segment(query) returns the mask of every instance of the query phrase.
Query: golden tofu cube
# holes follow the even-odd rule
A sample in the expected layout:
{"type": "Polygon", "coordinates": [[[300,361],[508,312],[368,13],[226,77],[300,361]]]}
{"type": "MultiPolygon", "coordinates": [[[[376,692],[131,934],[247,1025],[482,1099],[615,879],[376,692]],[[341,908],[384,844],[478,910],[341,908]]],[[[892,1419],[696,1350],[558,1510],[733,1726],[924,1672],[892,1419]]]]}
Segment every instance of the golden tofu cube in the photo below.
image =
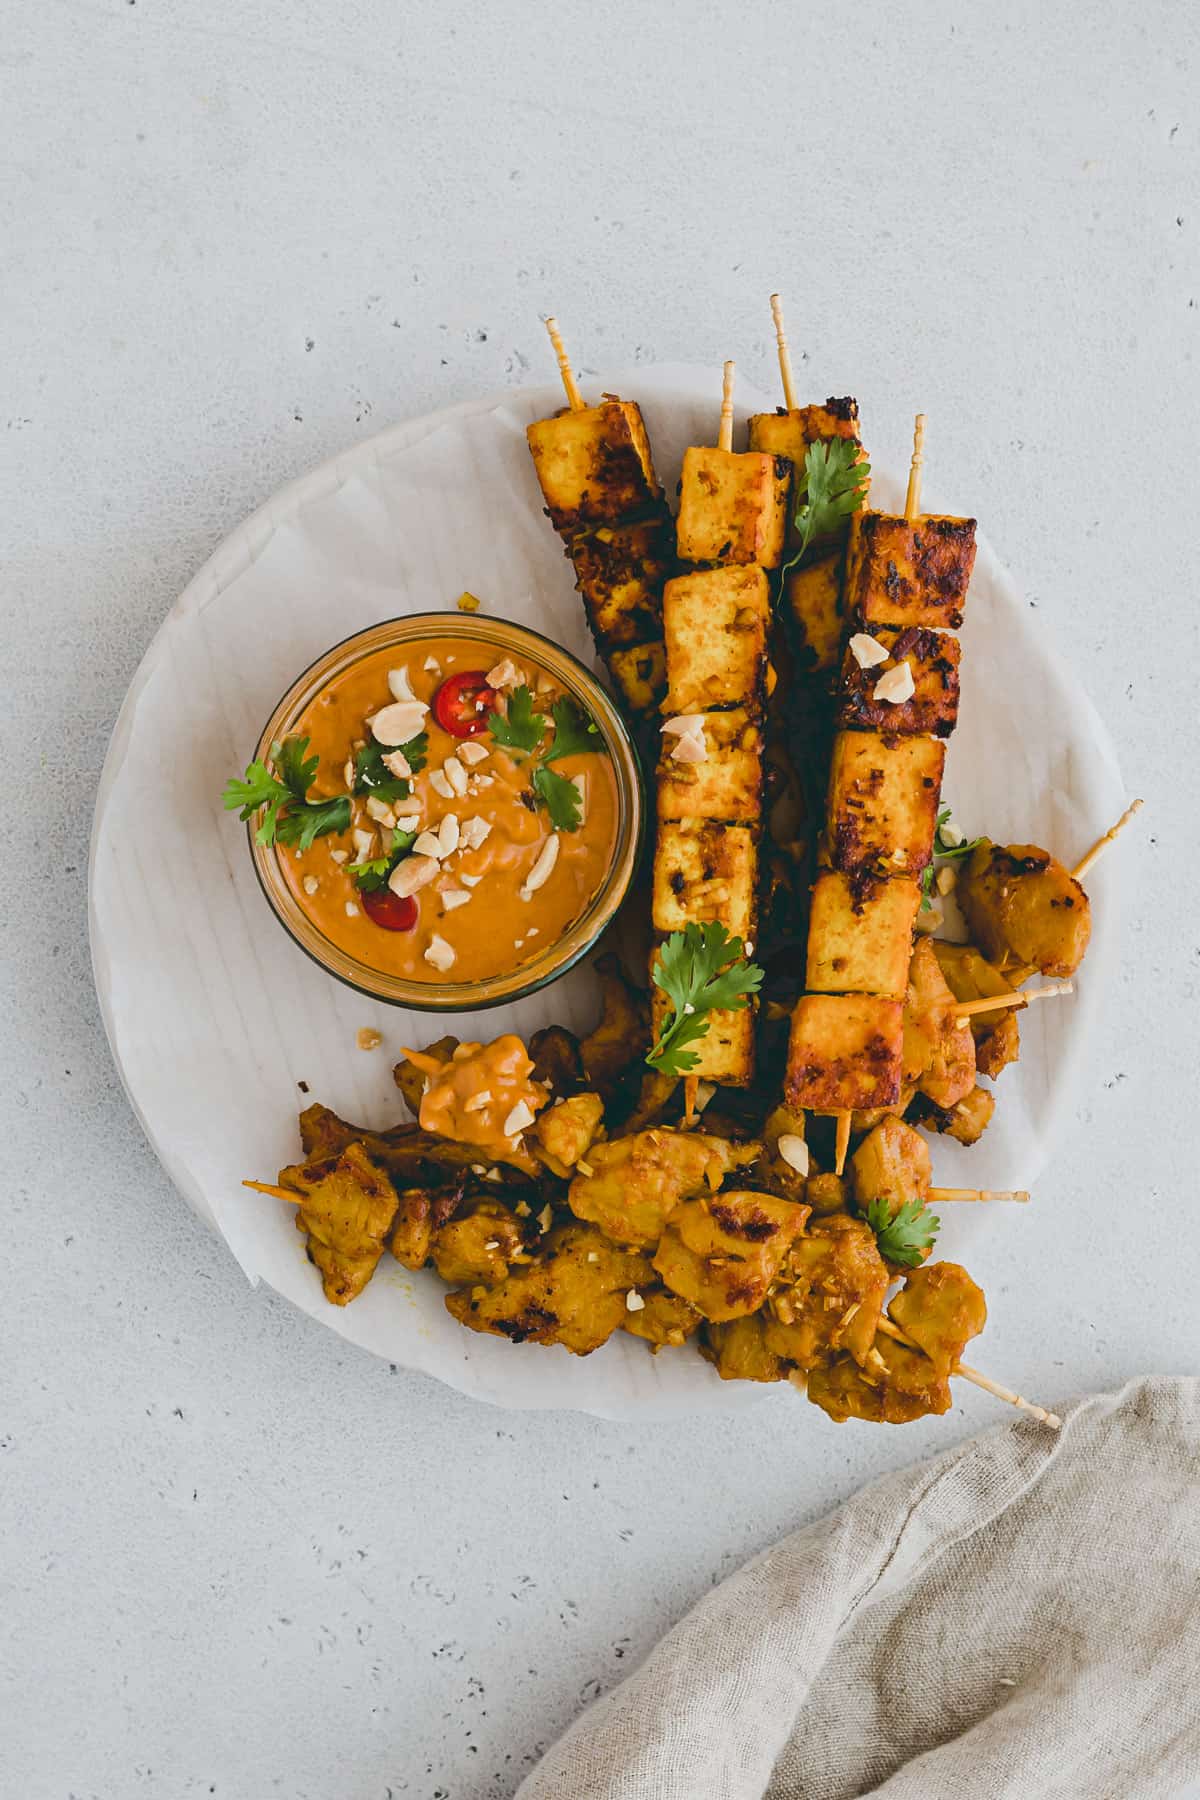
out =
{"type": "MultiPolygon", "coordinates": [[[[739,1087],[751,1085],[755,1071],[755,1012],[752,1004],[743,1008],[714,1010],[708,1014],[708,1030],[705,1036],[685,1047],[698,1058],[689,1073],[704,1080],[721,1085],[739,1087]]],[[[657,985],[651,985],[652,1027],[656,1044],[674,1012],[670,1000],[657,985]]]]}
{"type": "MultiPolygon", "coordinates": [[[[809,449],[816,443],[837,439],[853,442],[861,454],[862,446],[858,439],[858,407],[854,398],[828,398],[825,404],[750,416],[748,441],[751,449],[787,459],[795,471],[802,469],[809,449]]],[[[849,517],[839,521],[834,531],[813,539],[814,543],[844,544],[849,528],[849,517]]],[[[799,535],[794,523],[795,500],[789,500],[787,542],[795,543],[799,535]]],[[[793,478],[792,495],[797,491],[793,478]]]]}
{"type": "Polygon", "coordinates": [[[677,523],[677,552],[683,562],[755,564],[772,569],[782,559],[791,468],[785,460],[754,451],[738,453],[707,447],[690,447],[684,452],[677,523]]]}
{"type": "Polygon", "coordinates": [[[861,667],[852,642],[846,649],[842,665],[840,699],[837,722],[840,726],[912,735],[923,734],[948,737],[956,726],[959,698],[960,639],[950,633],[922,627],[908,627],[899,631],[880,626],[865,634],[889,654],[886,661],[861,667]],[[881,679],[902,663],[908,665],[914,689],[910,699],[893,701],[875,695],[881,679]]]}
{"type": "Polygon", "coordinates": [[[641,644],[662,635],[662,585],[675,566],[672,522],[665,512],[657,516],[602,528],[575,536],[568,548],[592,633],[602,649],[641,644]]]}
{"type": "Polygon", "coordinates": [[[703,714],[703,741],[708,755],[700,762],[679,761],[674,752],[695,739],[664,730],[657,774],[657,813],[660,820],[702,819],[746,823],[758,822],[761,814],[762,790],[762,728],[744,707],[728,711],[703,714]]]}
{"type": "Polygon", "coordinates": [[[918,881],[904,878],[887,879],[869,874],[849,876],[841,871],[822,871],[813,886],[808,936],[806,986],[812,993],[864,993],[902,999],[906,991],[914,922],[922,900],[918,881]]]}
{"type": "Polygon", "coordinates": [[[664,646],[661,641],[610,650],[606,658],[608,667],[619,696],[628,711],[635,714],[656,712],[666,692],[666,663],[664,646]]]}
{"type": "Polygon", "coordinates": [[[832,867],[846,872],[873,871],[893,875],[919,875],[931,859],[946,745],[932,737],[892,737],[874,733],[842,731],[835,735],[826,818],[832,867]]]}
{"type": "Polygon", "coordinates": [[[755,833],[747,826],[725,825],[692,819],[676,823],[664,822],[658,828],[653,876],[652,923],[656,930],[664,934],[683,930],[689,922],[720,921],[729,933],[751,943],[756,925],[757,845],[755,833]]]}
{"type": "Polygon", "coordinates": [[[803,995],[793,1012],[784,1093],[789,1106],[826,1113],[892,1105],[899,1097],[903,1056],[902,1003],[875,996],[845,995],[803,995]]]}
{"type": "Polygon", "coordinates": [[[846,612],[868,624],[958,629],[963,621],[963,609],[974,563],[976,520],[927,514],[911,522],[902,517],[867,510],[853,515],[846,578],[846,612]]]}
{"type": "Polygon", "coordinates": [[[566,411],[527,426],[527,438],[548,514],[556,529],[565,534],[592,526],[613,524],[659,505],[662,498],[641,413],[637,404],[606,395],[598,406],[566,411]]]}
{"type": "Polygon", "coordinates": [[[795,628],[802,662],[815,672],[829,671],[837,668],[841,651],[844,616],[843,598],[844,552],[839,547],[830,554],[787,573],[783,578],[783,597],[785,609],[795,628]]]}
{"type": "Polygon", "coordinates": [[[768,578],[759,567],[741,565],[698,571],[669,580],[663,592],[663,620],[669,685],[664,710],[672,714],[689,714],[731,704],[754,706],[762,704],[770,610],[768,578]]]}

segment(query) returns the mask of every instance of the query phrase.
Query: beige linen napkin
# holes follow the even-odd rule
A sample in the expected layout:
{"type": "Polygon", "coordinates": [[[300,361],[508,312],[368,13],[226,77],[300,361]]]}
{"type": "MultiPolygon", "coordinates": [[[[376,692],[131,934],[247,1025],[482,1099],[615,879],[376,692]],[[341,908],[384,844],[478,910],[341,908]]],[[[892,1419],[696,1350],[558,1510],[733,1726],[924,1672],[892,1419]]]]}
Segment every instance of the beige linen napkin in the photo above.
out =
{"type": "Polygon", "coordinates": [[[837,1513],[766,1551],[705,1599],[624,1684],[586,1711],[520,1788],[518,1800],[836,1800],[879,1794],[891,1800],[1129,1800],[1200,1793],[1200,1381],[1154,1377],[1078,1405],[1058,1435],[1021,1419],[865,1489],[837,1513]]]}

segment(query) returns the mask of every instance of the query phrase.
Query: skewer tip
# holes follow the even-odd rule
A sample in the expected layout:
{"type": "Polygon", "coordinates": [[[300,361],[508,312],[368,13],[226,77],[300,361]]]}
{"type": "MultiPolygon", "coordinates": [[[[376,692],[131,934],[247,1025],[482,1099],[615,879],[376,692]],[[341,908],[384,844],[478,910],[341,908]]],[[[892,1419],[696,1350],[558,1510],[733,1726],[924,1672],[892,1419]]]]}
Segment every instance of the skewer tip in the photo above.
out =
{"type": "Polygon", "coordinates": [[[843,1175],[850,1141],[852,1116],[849,1111],[837,1113],[834,1172],[839,1177],[843,1175]]]}
{"type": "Polygon", "coordinates": [[[1080,880],[1102,854],[1144,805],[1143,799],[1137,797],[1130,804],[1115,824],[1094,843],[1080,862],[1071,872],[1075,880],[1080,880]]]}
{"type": "Polygon", "coordinates": [[[550,314],[543,320],[555,352],[562,381],[571,410],[583,410],[585,404],[575,379],[562,337],[556,316],[550,314]]]}
{"type": "Polygon", "coordinates": [[[796,401],[793,373],[783,317],[781,296],[777,293],[770,295],[770,306],[775,327],[779,365],[785,405],[788,412],[796,411],[796,401]]]}
{"type": "Polygon", "coordinates": [[[914,427],[913,450],[905,506],[905,518],[911,524],[919,515],[926,417],[922,412],[915,416],[914,427]]]}
{"type": "Polygon", "coordinates": [[[732,422],[735,363],[731,359],[724,362],[721,408],[718,441],[718,449],[727,452],[732,450],[732,422]]]}

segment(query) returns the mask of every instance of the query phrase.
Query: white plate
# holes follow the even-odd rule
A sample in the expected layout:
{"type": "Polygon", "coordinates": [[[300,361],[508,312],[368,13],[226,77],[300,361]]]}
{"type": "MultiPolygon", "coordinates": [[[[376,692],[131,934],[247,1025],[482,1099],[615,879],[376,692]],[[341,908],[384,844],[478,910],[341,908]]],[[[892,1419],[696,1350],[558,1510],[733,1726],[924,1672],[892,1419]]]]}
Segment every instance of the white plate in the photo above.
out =
{"type": "MultiPolygon", "coordinates": [[[[402,1116],[390,1051],[469,1024],[377,1007],[320,972],[280,931],[256,885],[240,824],[218,804],[224,779],[242,768],[272,707],[293,676],[333,642],[382,618],[449,605],[468,586],[494,611],[539,628],[595,666],[569,567],[542,511],[523,427],[560,404],[555,388],[516,391],[395,427],[288,486],[232,535],[181,596],[150,646],[123,705],[101,779],[92,846],[90,898],[93,963],[106,1030],[131,1103],[162,1163],[189,1203],[222,1234],[252,1282],[264,1281],[342,1336],[394,1362],[424,1370],[475,1396],[512,1407],[571,1407],[618,1419],[743,1408],[765,1391],[751,1384],[722,1383],[691,1347],[653,1356],[623,1333],[590,1358],[468,1334],[444,1311],[442,1283],[385,1261],[363,1297],[344,1310],[326,1304],[289,1208],[241,1188],[243,1176],[269,1179],[299,1153],[294,1117],[307,1092],[349,1117],[375,1126],[402,1116]],[[360,1025],[381,1029],[385,1048],[365,1055],[354,1044],[360,1025]]],[[[1108,738],[1082,692],[1055,660],[983,537],[967,610],[961,723],[951,745],[945,793],[967,831],[1046,844],[1071,860],[1122,810],[1122,787],[1108,738]]],[[[973,1152],[936,1139],[935,1172],[941,1183],[1032,1187],[1064,1119],[1115,955],[1114,857],[1088,881],[1095,903],[1093,945],[1075,998],[1034,1007],[1022,1017],[1022,1060],[1001,1079],[995,1123],[973,1152]]],[[[668,493],[686,444],[712,438],[720,372],[671,365],[633,370],[610,385],[641,400],[668,493]]],[[[551,1020],[586,1030],[594,1012],[593,977],[580,969],[537,997],[481,1017],[471,1032],[530,1031],[551,1020]]],[[[955,1208],[940,1241],[949,1254],[993,1227],[989,1208],[955,1208]]],[[[986,496],[959,493],[946,481],[946,507],[986,515],[986,496]]],[[[773,404],[742,387],[740,416],[773,404]]],[[[900,487],[876,471],[876,494],[895,503],[900,487]]],[[[986,1259],[971,1258],[986,1286],[986,1259]]]]}

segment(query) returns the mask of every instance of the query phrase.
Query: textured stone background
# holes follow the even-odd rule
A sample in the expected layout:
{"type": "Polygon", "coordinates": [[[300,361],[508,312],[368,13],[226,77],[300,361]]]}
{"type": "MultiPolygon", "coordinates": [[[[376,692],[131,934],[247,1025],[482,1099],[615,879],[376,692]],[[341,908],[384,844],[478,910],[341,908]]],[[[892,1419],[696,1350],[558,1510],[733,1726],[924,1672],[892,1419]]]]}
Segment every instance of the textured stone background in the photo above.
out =
{"type": "Polygon", "coordinates": [[[125,686],[170,602],[230,528],[283,481],[393,419],[550,371],[538,313],[557,309],[585,366],[736,354],[754,379],[772,380],[767,291],[784,289],[805,391],[858,392],[880,460],[899,462],[917,402],[936,422],[936,463],[985,526],[1108,721],[1146,814],[1128,843],[1127,959],[1096,1043],[1076,1130],[1030,1206],[987,1242],[988,1368],[1051,1401],[1146,1370],[1196,1369],[1194,1178],[1197,582],[1193,527],[1200,456],[1197,17],[1185,0],[906,9],[444,0],[437,8],[367,0],[43,0],[4,17],[2,498],[6,831],[3,936],[4,1271],[0,1363],[0,1790],[24,1800],[502,1797],[582,1702],[617,1679],[687,1603],[758,1547],[871,1476],[998,1416],[971,1393],[946,1421],[898,1433],[828,1426],[779,1397],[746,1419],[640,1430],[569,1416],[502,1415],[362,1356],[245,1282],[168,1186],[128,1112],[96,1018],[85,938],[85,857],[96,775],[125,686]]]}

